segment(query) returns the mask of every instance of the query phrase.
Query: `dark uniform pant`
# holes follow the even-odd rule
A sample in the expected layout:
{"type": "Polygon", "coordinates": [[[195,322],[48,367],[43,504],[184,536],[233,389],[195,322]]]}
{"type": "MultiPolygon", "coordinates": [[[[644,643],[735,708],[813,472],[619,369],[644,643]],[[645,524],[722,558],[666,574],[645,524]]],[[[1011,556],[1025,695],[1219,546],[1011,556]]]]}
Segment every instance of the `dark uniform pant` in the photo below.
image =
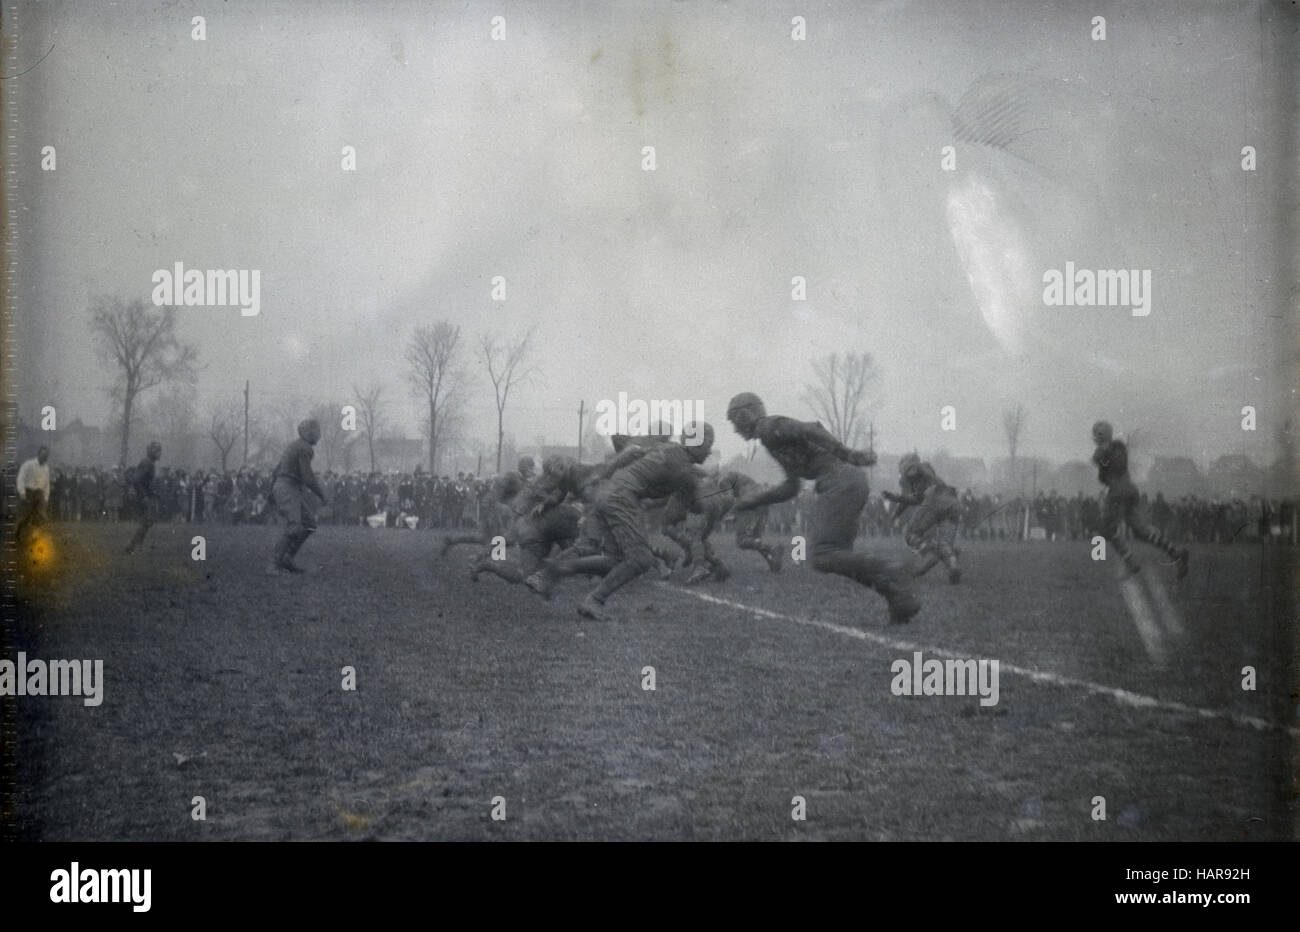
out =
{"type": "Polygon", "coordinates": [[[45,501],[43,493],[38,489],[28,489],[22,501],[21,515],[17,525],[16,536],[20,541],[29,527],[37,527],[44,523],[45,501]]]}
{"type": "Polygon", "coordinates": [[[891,600],[904,589],[898,568],[885,559],[866,553],[854,553],[853,548],[857,535],[861,513],[867,501],[869,488],[866,476],[857,468],[844,463],[820,477],[815,484],[815,496],[812,506],[809,533],[812,550],[811,564],[814,570],[845,576],[876,590],[891,600]]]}
{"type": "Polygon", "coordinates": [[[816,494],[812,506],[810,535],[813,555],[852,550],[858,533],[860,517],[868,498],[869,488],[866,476],[857,468],[844,464],[818,479],[815,485],[816,494]]]}
{"type": "Polygon", "coordinates": [[[528,515],[518,515],[514,521],[512,533],[519,547],[521,555],[518,565],[501,560],[482,559],[476,564],[475,572],[490,572],[512,583],[522,583],[526,577],[540,568],[554,546],[563,550],[571,546],[578,537],[580,518],[576,508],[562,504],[547,510],[537,520],[528,515]]]}
{"type": "Polygon", "coordinates": [[[1144,522],[1138,512],[1139,496],[1137,488],[1129,481],[1108,486],[1102,520],[1102,534],[1114,549],[1127,561],[1129,557],[1129,550],[1119,534],[1121,524],[1127,524],[1133,536],[1159,548],[1171,557],[1178,557],[1178,548],[1158,531],[1144,522]]]}
{"type": "Polygon", "coordinates": [[[272,493],[276,509],[286,523],[286,529],[277,546],[274,556],[275,563],[290,561],[317,527],[314,502],[309,493],[298,484],[286,478],[280,478],[274,483],[272,493]]]}
{"type": "Polygon", "coordinates": [[[922,503],[914,514],[906,530],[905,541],[908,546],[920,553],[932,553],[949,566],[955,559],[955,540],[961,515],[961,505],[954,491],[941,489],[933,485],[926,493],[922,503]]]}
{"type": "Polygon", "coordinates": [[[140,494],[136,492],[129,497],[130,510],[137,522],[137,528],[127,548],[128,552],[133,551],[142,544],[144,539],[155,520],[156,501],[152,496],[140,494]]]}
{"type": "Polygon", "coordinates": [[[579,535],[580,516],[574,507],[562,504],[549,509],[536,520],[524,515],[516,521],[516,534],[519,546],[525,557],[525,564],[534,569],[549,555],[552,547],[558,547],[562,550],[573,544],[579,535]]]}

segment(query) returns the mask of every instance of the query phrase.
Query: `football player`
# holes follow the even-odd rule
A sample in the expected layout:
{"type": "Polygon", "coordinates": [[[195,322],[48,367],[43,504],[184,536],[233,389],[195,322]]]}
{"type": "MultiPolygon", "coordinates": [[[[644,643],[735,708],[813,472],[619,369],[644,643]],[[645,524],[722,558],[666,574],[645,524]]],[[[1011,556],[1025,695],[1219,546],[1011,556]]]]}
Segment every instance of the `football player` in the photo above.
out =
{"type": "Polygon", "coordinates": [[[894,517],[899,521],[909,508],[917,508],[906,528],[905,541],[910,548],[925,559],[913,575],[922,576],[940,561],[947,567],[950,584],[960,583],[961,571],[958,565],[955,541],[962,511],[957,491],[942,481],[928,462],[922,462],[917,454],[910,453],[903,456],[899,463],[901,495],[885,491],[882,496],[900,506],[894,517]]]}
{"type": "MultiPolygon", "coordinates": [[[[732,510],[735,502],[746,494],[756,494],[756,481],[740,472],[729,471],[703,483],[699,495],[699,517],[691,521],[696,527],[688,527],[688,509],[677,496],[670,500],[664,515],[664,534],[685,551],[679,565],[685,566],[700,563],[686,582],[693,584],[709,579],[723,581],[730,576],[730,571],[712,549],[708,538],[732,510]]],[[[760,507],[735,516],[735,540],[739,549],[758,551],[772,572],[780,572],[784,552],[778,547],[764,544],[762,540],[768,517],[768,507],[760,507]]]]}
{"type": "Polygon", "coordinates": [[[1177,578],[1183,579],[1188,571],[1190,551],[1177,548],[1157,530],[1147,525],[1138,514],[1139,493],[1128,472],[1127,447],[1122,441],[1113,438],[1113,428],[1107,421],[1097,421],[1092,428],[1092,436],[1095,446],[1092,461],[1098,468],[1098,479],[1107,488],[1102,519],[1102,535],[1121,556],[1129,574],[1137,573],[1141,567],[1118,534],[1122,523],[1126,523],[1134,537],[1161,549],[1177,563],[1177,578]]]}
{"type": "Polygon", "coordinates": [[[713,427],[704,423],[691,433],[701,441],[688,447],[668,442],[626,449],[615,461],[632,454],[640,454],[628,464],[617,469],[596,491],[594,509],[587,519],[601,544],[601,554],[557,559],[526,580],[528,586],[546,597],[557,579],[580,573],[605,576],[598,587],[586,596],[578,608],[579,614],[595,620],[610,620],[604,608],[606,602],[615,592],[655,566],[656,561],[642,525],[641,502],[678,494],[690,506],[695,506],[699,480],[695,467],[709,456],[714,437],[713,427]]]}
{"type": "Polygon", "coordinates": [[[127,490],[128,501],[138,520],[137,528],[132,538],[125,549],[125,554],[132,554],[140,546],[153,523],[158,503],[156,492],[152,486],[156,473],[156,463],[161,457],[162,447],[160,442],[153,441],[148,444],[145,456],[138,465],[129,479],[127,490]]]}
{"type": "Polygon", "coordinates": [[[481,514],[481,527],[475,530],[451,531],[444,536],[439,555],[444,558],[453,547],[463,544],[474,544],[489,548],[493,538],[499,536],[512,536],[513,513],[510,505],[524,486],[520,473],[510,471],[496,478],[481,514]]]}
{"type": "Polygon", "coordinates": [[[321,438],[321,426],[314,418],[300,422],[297,429],[298,438],[289,444],[272,474],[272,502],[286,523],[286,529],[278,541],[266,571],[269,575],[287,572],[294,573],[304,572],[292,559],[317,527],[315,502],[311,494],[325,504],[327,498],[310,465],[314,455],[314,446],[321,438]]]}
{"type": "Polygon", "coordinates": [[[777,486],[747,493],[734,504],[733,511],[740,513],[797,497],[803,479],[815,481],[815,495],[811,518],[812,567],[819,572],[842,575],[880,593],[887,601],[891,623],[907,623],[921,608],[901,571],[882,558],[853,551],[861,513],[868,499],[867,477],[858,467],[873,465],[876,459],[874,452],[850,450],[817,423],[768,415],[760,397],[746,391],[732,398],[726,415],[739,435],[747,440],[758,439],[786,473],[786,480],[777,486]]]}

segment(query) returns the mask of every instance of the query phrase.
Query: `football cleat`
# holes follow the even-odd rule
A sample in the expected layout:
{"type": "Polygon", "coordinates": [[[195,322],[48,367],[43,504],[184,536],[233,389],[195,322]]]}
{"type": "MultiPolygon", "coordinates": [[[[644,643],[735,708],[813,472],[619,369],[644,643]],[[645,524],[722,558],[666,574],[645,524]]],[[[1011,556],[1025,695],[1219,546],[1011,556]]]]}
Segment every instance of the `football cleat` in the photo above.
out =
{"type": "Polygon", "coordinates": [[[527,587],[544,599],[549,600],[551,596],[552,585],[550,581],[540,570],[527,577],[524,582],[527,587]]]}
{"type": "Polygon", "coordinates": [[[578,614],[584,617],[594,620],[607,622],[614,620],[604,609],[604,605],[592,596],[589,595],[578,605],[577,610],[578,614]]]}

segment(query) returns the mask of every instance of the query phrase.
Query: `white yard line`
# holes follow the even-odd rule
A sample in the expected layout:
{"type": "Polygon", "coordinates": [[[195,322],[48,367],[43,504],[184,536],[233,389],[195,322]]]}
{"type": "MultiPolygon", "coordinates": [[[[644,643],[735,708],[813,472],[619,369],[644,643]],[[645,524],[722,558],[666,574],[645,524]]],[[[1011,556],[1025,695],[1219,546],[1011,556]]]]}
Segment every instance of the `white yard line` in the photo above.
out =
{"type": "MultiPolygon", "coordinates": [[[[999,660],[999,667],[1002,672],[1023,676],[1035,682],[1081,690],[1094,695],[1109,697],[1121,705],[1167,712],[1205,719],[1226,721],[1260,730],[1281,730],[1293,736],[1300,736],[1300,728],[1281,725],[1258,717],[1222,710],[1201,708],[1174,701],[1165,700],[1048,671],[1042,671],[999,660]]],[[[950,650],[901,640],[873,632],[813,619],[784,614],[664,583],[667,588],[702,601],[765,618],[813,627],[858,640],[871,642],[901,653],[920,651],[926,655],[951,659],[994,659],[990,658],[973,658],[968,654],[959,654],[950,650]]]]}

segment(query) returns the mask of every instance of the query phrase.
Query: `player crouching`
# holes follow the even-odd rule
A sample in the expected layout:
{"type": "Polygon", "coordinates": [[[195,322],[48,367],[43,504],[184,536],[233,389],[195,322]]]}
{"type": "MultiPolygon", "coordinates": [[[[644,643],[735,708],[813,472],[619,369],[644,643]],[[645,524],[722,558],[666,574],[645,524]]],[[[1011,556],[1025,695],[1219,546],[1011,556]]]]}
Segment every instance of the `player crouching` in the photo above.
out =
{"type": "Polygon", "coordinates": [[[942,481],[928,462],[922,462],[917,454],[909,452],[899,462],[901,495],[886,491],[882,493],[886,499],[900,505],[894,519],[899,521],[909,508],[917,507],[905,531],[905,544],[925,560],[913,573],[919,578],[941,561],[947,569],[950,583],[957,584],[961,579],[961,571],[958,565],[955,541],[961,514],[961,506],[956,490],[942,481]]]}
{"type": "Polygon", "coordinates": [[[322,503],[326,503],[326,496],[311,467],[315,444],[321,439],[321,429],[318,421],[311,419],[300,422],[297,429],[298,437],[286,449],[272,475],[272,501],[286,523],[286,529],[278,542],[266,571],[268,575],[305,572],[292,561],[294,556],[316,528],[315,503],[308,493],[314,494],[322,503]]]}

